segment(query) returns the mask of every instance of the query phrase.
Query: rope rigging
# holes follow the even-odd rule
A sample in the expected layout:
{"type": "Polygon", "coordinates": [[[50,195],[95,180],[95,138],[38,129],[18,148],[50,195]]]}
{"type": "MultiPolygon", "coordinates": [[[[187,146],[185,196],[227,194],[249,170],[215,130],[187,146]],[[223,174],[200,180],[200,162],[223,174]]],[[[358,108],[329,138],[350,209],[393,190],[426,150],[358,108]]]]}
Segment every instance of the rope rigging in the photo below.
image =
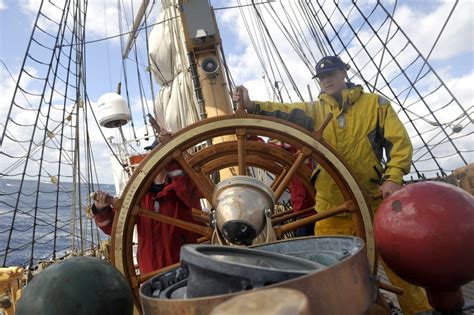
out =
{"type": "MultiPolygon", "coordinates": [[[[415,156],[413,165],[416,175],[420,178],[425,173],[433,173],[433,169],[445,176],[447,168],[444,155],[439,155],[432,149],[441,147],[445,150],[454,151],[452,158],[465,165],[467,161],[465,155],[471,151],[459,147],[472,133],[472,114],[456,98],[428,61],[457,8],[458,0],[451,6],[434,37],[434,42],[427,50],[427,55],[423,55],[396,20],[398,0],[389,5],[381,2],[374,3],[370,7],[356,2],[348,3],[313,1],[299,1],[288,4],[262,3],[251,2],[253,11],[249,12],[243,9],[244,5],[239,0],[238,7],[248,35],[269,85],[297,85],[289,78],[282,78],[286,66],[281,61],[280,50],[289,46],[313,75],[312,66],[320,56],[332,54],[340,55],[353,66],[352,77],[361,81],[370,90],[391,99],[396,111],[403,112],[405,123],[409,124],[415,140],[415,156]],[[284,39],[283,43],[275,43],[269,30],[269,20],[273,29],[277,28],[284,39]],[[418,163],[420,156],[429,156],[425,163],[418,163]]],[[[291,101],[291,95],[285,95],[285,99],[291,101]]]]}
{"type": "Polygon", "coordinates": [[[1,188],[0,193],[2,207],[1,214],[5,222],[9,221],[10,228],[1,230],[0,235],[5,242],[5,247],[0,249],[0,256],[3,266],[17,264],[32,266],[40,260],[50,257],[54,259],[67,248],[80,248],[81,253],[88,247],[94,247],[95,240],[92,234],[88,236],[83,223],[82,184],[96,182],[90,174],[92,154],[88,133],[81,140],[79,134],[79,118],[83,111],[83,120],[87,124],[87,108],[82,101],[85,87],[85,70],[82,63],[85,52],[84,39],[85,32],[84,23],[87,4],[67,2],[59,9],[61,14],[54,17],[44,14],[57,6],[49,2],[42,1],[22,64],[18,80],[14,80],[12,75],[2,60],[2,63],[15,83],[11,105],[7,114],[1,138],[2,156],[9,160],[0,176],[8,180],[6,186],[1,188]],[[82,173],[80,155],[84,153],[86,157],[87,173],[82,173]],[[87,152],[80,153],[79,148],[79,140],[84,142],[83,146],[87,152]],[[13,151],[13,142],[22,150],[23,154],[13,151]],[[72,243],[67,245],[64,241],[64,236],[70,236],[72,243]],[[67,208],[71,209],[71,215],[64,215],[67,208]],[[17,129],[13,134],[10,123],[17,129]],[[30,235],[26,240],[22,235],[26,233],[30,235]],[[68,204],[61,201],[67,199],[72,201],[68,204]],[[55,99],[62,99],[60,106],[55,99]],[[26,111],[36,115],[24,115],[26,111]],[[72,43],[75,45],[62,45],[65,43],[72,43]],[[69,178],[73,183],[66,183],[69,178]],[[25,74],[29,79],[24,81],[25,74]]]}
{"type": "MultiPolygon", "coordinates": [[[[125,84],[125,91],[128,109],[129,109],[129,112],[132,112],[130,102],[130,97],[128,87],[128,81],[127,70],[125,62],[125,61],[122,57],[122,71],[125,84]]],[[[121,16],[122,16],[121,9],[120,0],[117,0],[117,6],[119,14],[118,13],[119,27],[120,33],[123,33],[123,28],[121,16]]],[[[133,117],[132,118],[130,122],[131,128],[133,134],[133,138],[136,139],[137,138],[135,128],[133,117]]],[[[120,44],[121,50],[122,52],[124,48],[124,44],[123,37],[120,37],[120,44]]],[[[117,91],[119,95],[120,93],[121,95],[121,91],[117,91]]]]}
{"type": "MultiPolygon", "coordinates": [[[[416,82],[413,82],[407,74],[405,70],[408,67],[402,67],[395,56],[390,50],[387,49],[383,51],[387,52],[392,62],[399,68],[400,74],[407,83],[408,86],[416,92],[417,99],[424,104],[436,124],[441,125],[434,113],[424,100],[425,95],[421,93],[419,89],[415,86],[416,82]]],[[[336,7],[343,18],[356,35],[354,36],[359,40],[361,48],[359,48],[364,50],[369,60],[373,62],[375,58],[370,53],[365,47],[369,45],[369,41],[363,42],[357,34],[358,32],[354,30],[348,21],[348,16],[344,14],[339,5],[335,4],[336,7]]],[[[368,16],[364,16],[363,12],[354,4],[362,19],[367,22],[368,29],[374,34],[371,38],[375,38],[383,44],[383,47],[387,47],[389,43],[384,43],[378,34],[380,29],[375,29],[369,20],[370,15],[368,16]]],[[[391,89],[391,93],[397,104],[402,104],[399,99],[399,97],[390,86],[391,82],[385,78],[383,71],[378,71],[379,76],[377,78],[382,77],[384,80],[387,88],[391,89]]],[[[384,20],[389,22],[396,27],[399,34],[403,33],[403,32],[394,20],[392,15],[389,14],[386,8],[383,8],[383,12],[390,18],[384,20]]],[[[406,116],[419,135],[423,134],[423,131],[419,131],[413,122],[410,114],[406,112],[404,107],[400,106],[401,110],[406,114],[406,116]]],[[[435,163],[443,174],[442,168],[437,161],[436,157],[431,153],[429,153],[435,163]]],[[[466,163],[464,158],[457,148],[455,144],[451,142],[461,160],[466,163]]],[[[338,38],[341,44],[349,56],[351,55],[348,50],[342,38],[338,38]]],[[[408,44],[404,47],[415,47],[413,43],[408,38],[404,38],[408,44]]],[[[429,142],[425,141],[423,137],[420,136],[423,142],[423,147],[428,148],[429,142]]],[[[441,80],[440,85],[447,90],[447,88],[441,80]]],[[[422,58],[421,54],[418,54],[415,59],[422,58]]],[[[357,72],[362,73],[363,69],[357,69],[357,72]]],[[[382,6],[379,2],[375,7],[382,6]]],[[[324,12],[322,7],[320,5],[320,11],[324,12]]],[[[445,130],[441,130],[447,136],[448,136],[445,130]]],[[[431,67],[430,66],[430,71],[434,72],[431,67]]],[[[379,89],[376,91],[380,93],[379,89]]],[[[394,36],[390,37],[394,39],[394,36]]],[[[353,62],[357,66],[357,63],[353,62]]],[[[327,18],[328,22],[329,18],[327,18]]],[[[387,62],[386,66],[388,66],[387,62]]]]}

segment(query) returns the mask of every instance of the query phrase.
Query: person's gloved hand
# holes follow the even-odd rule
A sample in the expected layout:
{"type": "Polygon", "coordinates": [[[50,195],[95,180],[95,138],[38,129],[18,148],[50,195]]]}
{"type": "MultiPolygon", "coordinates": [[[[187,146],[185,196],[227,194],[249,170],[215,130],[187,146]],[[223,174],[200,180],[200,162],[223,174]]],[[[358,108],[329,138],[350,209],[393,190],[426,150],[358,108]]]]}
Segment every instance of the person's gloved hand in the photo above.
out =
{"type": "Polygon", "coordinates": [[[113,200],[107,193],[100,190],[97,190],[94,196],[94,202],[95,206],[98,210],[103,209],[111,205],[113,200]]]}
{"type": "Polygon", "coordinates": [[[394,182],[386,180],[380,187],[380,189],[382,193],[384,199],[387,197],[391,194],[400,189],[401,189],[401,185],[398,184],[394,182]]]}
{"type": "Polygon", "coordinates": [[[235,102],[242,102],[243,107],[250,113],[254,113],[255,111],[255,103],[250,100],[248,90],[243,86],[238,86],[233,92],[232,96],[232,100],[235,102]],[[242,100],[240,99],[240,95],[242,92],[242,100]]]}

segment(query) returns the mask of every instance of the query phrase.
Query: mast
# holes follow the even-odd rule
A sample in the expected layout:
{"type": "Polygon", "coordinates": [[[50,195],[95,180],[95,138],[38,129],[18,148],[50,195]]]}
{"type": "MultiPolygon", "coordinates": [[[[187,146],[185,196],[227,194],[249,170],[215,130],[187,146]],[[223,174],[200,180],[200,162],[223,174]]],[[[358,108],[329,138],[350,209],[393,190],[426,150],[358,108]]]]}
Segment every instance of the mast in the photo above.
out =
{"type": "MultiPolygon", "coordinates": [[[[200,120],[213,117],[232,114],[233,113],[228,86],[224,76],[222,64],[219,54],[219,47],[221,44],[221,40],[215,16],[211,7],[207,1],[197,0],[180,0],[180,17],[184,32],[184,36],[195,95],[198,103],[200,120]]],[[[224,179],[232,176],[235,172],[232,168],[219,171],[220,178],[224,179]]],[[[214,138],[211,142],[216,143],[235,140],[235,136],[223,136],[218,138],[214,138]]],[[[246,171],[241,170],[241,174],[245,174],[246,171]]]]}
{"type": "Polygon", "coordinates": [[[196,97],[200,106],[200,118],[203,119],[228,114],[232,114],[232,109],[226,81],[223,75],[223,69],[221,61],[219,57],[219,45],[221,45],[221,40],[217,25],[215,16],[209,3],[197,0],[180,0],[180,17],[184,31],[184,35],[193,81],[196,97]]]}
{"type": "MultiPolygon", "coordinates": [[[[212,8],[207,1],[197,0],[163,0],[161,10],[158,21],[149,36],[149,46],[150,68],[156,81],[160,84],[160,89],[155,100],[155,113],[158,124],[163,128],[175,132],[191,124],[204,119],[233,113],[230,94],[223,67],[223,57],[220,52],[221,40],[216,21],[212,8]]],[[[214,143],[235,140],[235,137],[224,136],[212,139],[214,143]]],[[[226,178],[232,174],[226,171],[220,173],[221,178],[226,178]]]]}

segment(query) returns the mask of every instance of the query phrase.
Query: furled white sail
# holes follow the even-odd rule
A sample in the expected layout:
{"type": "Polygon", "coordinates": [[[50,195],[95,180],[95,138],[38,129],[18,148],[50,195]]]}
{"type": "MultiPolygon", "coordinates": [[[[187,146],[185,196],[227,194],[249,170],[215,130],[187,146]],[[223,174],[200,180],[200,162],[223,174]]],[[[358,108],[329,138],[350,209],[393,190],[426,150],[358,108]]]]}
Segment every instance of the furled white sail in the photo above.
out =
{"type": "Polygon", "coordinates": [[[152,74],[161,87],[155,99],[155,116],[160,126],[174,132],[188,125],[198,121],[199,117],[190,77],[187,73],[188,66],[182,26],[179,17],[180,13],[177,6],[178,0],[161,0],[161,11],[158,18],[158,24],[154,26],[149,37],[149,55],[152,74]]]}
{"type": "Polygon", "coordinates": [[[155,99],[155,113],[158,122],[162,127],[174,132],[199,120],[198,112],[195,106],[195,101],[192,91],[192,85],[187,74],[183,72],[179,72],[174,78],[172,82],[168,85],[162,85],[155,99]]]}

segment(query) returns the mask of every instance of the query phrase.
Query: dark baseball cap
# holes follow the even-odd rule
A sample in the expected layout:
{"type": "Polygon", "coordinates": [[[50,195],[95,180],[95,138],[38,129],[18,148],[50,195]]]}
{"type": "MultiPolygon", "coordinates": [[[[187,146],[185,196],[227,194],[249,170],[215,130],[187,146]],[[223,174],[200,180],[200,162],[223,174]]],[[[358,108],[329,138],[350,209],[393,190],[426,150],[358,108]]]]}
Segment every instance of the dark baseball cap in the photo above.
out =
{"type": "Polygon", "coordinates": [[[340,57],[336,56],[326,56],[321,59],[316,65],[315,69],[316,71],[316,75],[312,78],[318,77],[319,75],[337,70],[347,70],[351,67],[350,66],[342,61],[340,57]]]}

